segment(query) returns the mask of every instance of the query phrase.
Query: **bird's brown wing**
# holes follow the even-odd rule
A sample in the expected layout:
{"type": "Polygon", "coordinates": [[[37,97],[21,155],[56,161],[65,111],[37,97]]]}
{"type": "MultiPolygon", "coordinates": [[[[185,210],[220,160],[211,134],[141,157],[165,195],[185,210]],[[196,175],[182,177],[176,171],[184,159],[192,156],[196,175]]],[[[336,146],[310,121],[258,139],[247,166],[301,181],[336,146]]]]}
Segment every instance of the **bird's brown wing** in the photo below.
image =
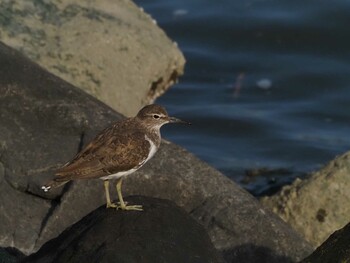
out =
{"type": "Polygon", "coordinates": [[[115,132],[112,127],[110,129],[106,129],[91,142],[70,162],[61,168],[56,172],[55,181],[62,181],[80,179],[97,178],[111,174],[128,170],[139,166],[148,156],[149,150],[151,145],[145,138],[145,134],[139,131],[133,132],[123,132],[125,133],[115,132]]]}

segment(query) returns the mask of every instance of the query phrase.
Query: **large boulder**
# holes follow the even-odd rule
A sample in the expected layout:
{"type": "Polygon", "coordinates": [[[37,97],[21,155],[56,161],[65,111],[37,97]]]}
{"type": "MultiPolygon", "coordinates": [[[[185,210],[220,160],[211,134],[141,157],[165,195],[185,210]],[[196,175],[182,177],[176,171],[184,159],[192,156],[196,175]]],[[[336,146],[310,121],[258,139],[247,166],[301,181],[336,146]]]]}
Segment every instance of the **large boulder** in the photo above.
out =
{"type": "Polygon", "coordinates": [[[112,209],[107,209],[103,205],[66,230],[56,238],[48,242],[35,254],[28,257],[24,262],[29,263],[62,263],[71,262],[108,263],[113,262],[134,263],[139,262],[146,263],[167,262],[180,263],[215,263],[224,262],[212,244],[209,237],[204,228],[193,219],[183,210],[170,201],[146,197],[132,197],[125,200],[132,204],[143,204],[143,211],[124,211],[112,209]]]}
{"type": "MultiPolygon", "coordinates": [[[[100,130],[121,118],[119,114],[96,99],[46,71],[30,61],[14,50],[4,45],[0,45],[0,183],[2,213],[0,215],[0,247],[13,246],[28,254],[37,250],[47,241],[57,236],[65,229],[98,207],[105,203],[103,185],[100,180],[90,180],[73,182],[48,194],[41,191],[40,186],[52,178],[54,169],[68,161],[100,130]]],[[[281,262],[281,257],[285,263],[300,260],[312,252],[312,247],[278,217],[268,210],[264,209],[256,199],[222,174],[183,149],[167,141],[163,141],[159,152],[141,169],[128,177],[123,185],[124,195],[139,194],[172,200],[189,213],[206,228],[215,247],[222,252],[228,262],[281,262]]],[[[183,126],[179,132],[186,132],[187,127],[183,126]]]]}
{"type": "Polygon", "coordinates": [[[309,256],[300,262],[303,263],[350,263],[350,224],[347,224],[345,227],[335,232],[319,247],[309,256]]]}
{"type": "MultiPolygon", "coordinates": [[[[26,253],[32,252],[34,247],[42,245],[37,243],[41,230],[45,225],[48,216],[59,201],[60,193],[56,194],[57,200],[44,199],[39,197],[35,193],[40,192],[39,185],[48,179],[58,164],[62,164],[75,154],[83,143],[84,138],[90,137],[102,128],[121,117],[102,103],[62,80],[50,74],[35,64],[26,59],[16,51],[0,43],[0,190],[1,194],[0,205],[2,209],[0,216],[0,246],[14,246],[26,253]]],[[[93,207],[100,205],[102,200],[96,201],[92,199],[93,207]]]]}
{"type": "Polygon", "coordinates": [[[350,190],[350,151],[338,157],[323,168],[316,172],[310,175],[310,177],[304,180],[297,179],[292,185],[285,186],[280,192],[271,197],[266,197],[261,200],[263,204],[271,209],[282,218],[296,229],[300,233],[312,244],[316,247],[325,241],[332,232],[345,226],[350,221],[350,190]]]}
{"type": "Polygon", "coordinates": [[[174,83],[180,74],[182,75],[185,61],[183,55],[176,46],[159,27],[155,26],[154,20],[129,0],[112,1],[108,0],[91,1],[87,0],[66,1],[58,0],[45,1],[29,0],[23,1],[9,0],[0,2],[0,40],[17,49],[54,74],[95,96],[111,107],[126,115],[134,115],[140,107],[153,101],[174,83]]]}

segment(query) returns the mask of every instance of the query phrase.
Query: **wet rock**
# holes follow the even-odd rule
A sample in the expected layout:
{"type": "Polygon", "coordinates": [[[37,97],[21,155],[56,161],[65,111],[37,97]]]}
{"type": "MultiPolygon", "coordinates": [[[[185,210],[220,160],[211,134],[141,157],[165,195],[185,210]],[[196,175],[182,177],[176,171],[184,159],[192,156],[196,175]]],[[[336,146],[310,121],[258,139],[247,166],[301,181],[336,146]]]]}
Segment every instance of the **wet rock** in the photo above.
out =
{"type": "Polygon", "coordinates": [[[303,180],[297,179],[292,185],[286,186],[277,194],[271,197],[262,198],[261,202],[266,206],[270,208],[299,232],[311,243],[316,247],[326,240],[331,233],[347,224],[350,218],[350,208],[348,205],[350,202],[350,194],[349,190],[350,186],[350,151],[338,157],[323,168],[313,174],[307,179],[303,180]]]}
{"type": "MultiPolygon", "coordinates": [[[[120,118],[119,114],[89,95],[47,72],[12,49],[0,44],[0,182],[1,192],[0,205],[2,209],[0,216],[0,246],[13,246],[28,254],[37,250],[49,240],[57,236],[65,229],[105,203],[103,185],[99,179],[73,182],[47,195],[40,190],[40,186],[52,178],[54,169],[72,158],[96,133],[120,118]]],[[[226,177],[182,148],[163,140],[159,153],[141,169],[127,178],[123,186],[124,196],[139,194],[172,200],[189,213],[206,228],[215,247],[224,254],[228,262],[234,262],[237,258],[244,262],[257,262],[265,255],[269,262],[278,262],[282,258],[291,261],[300,260],[312,252],[310,245],[277,216],[262,207],[257,200],[226,177]]],[[[179,127],[182,132],[186,132],[186,127],[179,127]]],[[[116,196],[115,190],[112,195],[116,196]]]]}
{"type": "Polygon", "coordinates": [[[142,204],[144,211],[124,211],[112,209],[107,209],[103,205],[66,230],[56,238],[48,242],[35,254],[27,258],[24,262],[43,263],[50,262],[54,263],[77,262],[105,263],[114,262],[141,262],[145,263],[164,262],[188,262],[209,263],[224,262],[212,244],[204,228],[193,219],[182,209],[176,206],[173,202],[165,200],[139,196],[125,199],[131,204],[142,204]]]}
{"type": "Polygon", "coordinates": [[[309,256],[300,263],[333,263],[337,262],[348,263],[350,262],[350,224],[347,224],[345,227],[335,232],[319,247],[309,256]]]}
{"type": "Polygon", "coordinates": [[[126,115],[134,115],[143,106],[152,102],[173,84],[182,73],[185,61],[183,55],[176,46],[159,27],[155,26],[153,19],[139,8],[131,1],[110,1],[106,0],[94,1],[62,1],[58,0],[46,1],[20,1],[11,0],[0,2],[0,40],[20,51],[49,71],[67,81],[95,96],[113,108],[126,115]],[[124,96],[130,92],[131,96],[124,96]]]}

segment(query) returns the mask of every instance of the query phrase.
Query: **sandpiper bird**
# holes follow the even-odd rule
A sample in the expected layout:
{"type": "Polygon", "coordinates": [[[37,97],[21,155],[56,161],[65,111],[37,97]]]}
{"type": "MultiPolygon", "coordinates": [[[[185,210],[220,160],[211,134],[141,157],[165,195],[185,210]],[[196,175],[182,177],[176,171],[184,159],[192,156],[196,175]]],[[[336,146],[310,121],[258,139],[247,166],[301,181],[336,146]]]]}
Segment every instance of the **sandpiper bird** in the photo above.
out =
{"type": "Polygon", "coordinates": [[[107,208],[119,208],[123,210],[142,210],[142,205],[132,205],[128,206],[123,200],[121,188],[123,177],[134,172],[144,165],[148,160],[152,158],[159,148],[161,141],[160,129],[162,125],[169,123],[188,123],[173,117],[169,117],[165,109],[158,105],[153,104],[143,107],[135,117],[116,122],[112,126],[105,129],[99,134],[72,160],[66,164],[56,172],[54,179],[42,187],[45,192],[62,185],[72,180],[81,179],[89,179],[98,178],[104,180],[104,184],[107,204],[107,208]],[[109,191],[109,179],[117,179],[116,187],[119,201],[119,203],[115,204],[111,202],[109,191]]]}

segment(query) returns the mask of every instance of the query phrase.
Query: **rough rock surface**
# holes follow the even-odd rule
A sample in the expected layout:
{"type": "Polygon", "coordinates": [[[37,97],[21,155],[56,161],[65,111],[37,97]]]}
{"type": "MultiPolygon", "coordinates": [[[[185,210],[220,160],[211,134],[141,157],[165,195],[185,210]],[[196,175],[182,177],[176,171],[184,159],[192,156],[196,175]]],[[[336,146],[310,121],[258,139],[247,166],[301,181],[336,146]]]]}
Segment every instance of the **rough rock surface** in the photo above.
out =
{"type": "Polygon", "coordinates": [[[309,256],[300,263],[350,263],[350,224],[347,224],[345,227],[335,232],[319,247],[309,256]]]}
{"type": "Polygon", "coordinates": [[[183,56],[176,46],[154,22],[151,17],[143,12],[131,0],[121,0],[115,1],[105,0],[93,1],[85,0],[73,1],[61,0],[43,1],[31,0],[23,1],[9,0],[0,2],[0,40],[17,49],[48,70],[58,76],[93,95],[113,108],[126,115],[134,115],[140,107],[150,103],[176,81],[177,77],[182,74],[185,61],[183,56]]]}
{"type": "Polygon", "coordinates": [[[286,186],[278,193],[271,197],[266,197],[261,200],[263,204],[270,208],[299,232],[311,243],[316,247],[325,241],[332,232],[345,226],[350,220],[350,188],[350,152],[338,157],[323,168],[311,175],[310,178],[303,180],[297,179],[291,186],[286,186]]]}
{"type": "Polygon", "coordinates": [[[37,253],[28,257],[24,262],[43,263],[49,262],[56,263],[76,262],[107,263],[114,262],[133,263],[140,262],[144,263],[171,262],[177,263],[181,262],[186,263],[211,263],[224,262],[212,244],[209,237],[204,228],[193,219],[183,210],[170,201],[146,197],[135,196],[125,199],[132,204],[142,204],[144,211],[123,211],[112,209],[107,209],[103,205],[66,230],[59,236],[45,244],[37,253]]]}
{"type": "MultiPolygon", "coordinates": [[[[45,71],[12,49],[0,44],[0,206],[2,210],[0,217],[0,246],[13,246],[28,254],[40,248],[42,244],[57,236],[65,229],[105,202],[102,182],[98,180],[79,181],[71,183],[49,194],[44,194],[39,187],[53,176],[52,170],[72,158],[82,146],[99,130],[120,118],[118,114],[91,96],[45,71]]],[[[141,169],[128,177],[123,185],[124,195],[138,194],[172,200],[187,211],[206,228],[215,247],[222,252],[228,262],[281,262],[281,258],[288,262],[300,260],[312,252],[311,246],[278,217],[268,210],[265,210],[257,200],[226,177],[185,150],[164,140],[159,153],[141,169]]],[[[179,132],[186,132],[186,127],[182,126],[179,132]]],[[[114,188],[111,194],[116,195],[114,188]]]]}

